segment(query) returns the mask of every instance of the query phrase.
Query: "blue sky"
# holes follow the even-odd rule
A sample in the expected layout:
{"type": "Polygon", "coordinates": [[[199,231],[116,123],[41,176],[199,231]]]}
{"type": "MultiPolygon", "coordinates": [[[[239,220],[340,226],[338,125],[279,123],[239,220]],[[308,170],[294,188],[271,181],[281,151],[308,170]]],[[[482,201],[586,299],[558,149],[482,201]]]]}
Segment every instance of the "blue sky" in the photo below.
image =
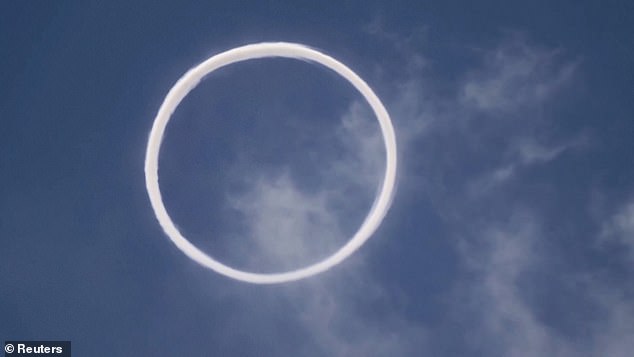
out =
{"type": "MultiPolygon", "coordinates": [[[[358,2],[298,4],[284,1],[215,3],[211,2],[22,2],[0,4],[0,285],[0,335],[6,340],[71,340],[77,356],[181,355],[416,356],[628,356],[634,348],[634,103],[633,5],[626,1],[420,2],[358,2]],[[264,41],[299,42],[322,50],[347,64],[371,85],[393,117],[399,145],[399,184],[393,205],[377,233],[352,257],[324,274],[290,284],[259,286],[233,281],[193,263],[172,245],[157,223],[145,191],[143,164],[147,137],[157,111],[168,90],[187,69],[214,54],[233,47],[264,41]]],[[[207,253],[237,268],[271,272],[307,265],[333,252],[357,229],[371,205],[385,163],[378,124],[363,99],[344,81],[325,69],[295,60],[267,59],[236,64],[213,73],[182,102],[168,126],[160,161],[160,178],[166,206],[183,233],[207,253]]]]}

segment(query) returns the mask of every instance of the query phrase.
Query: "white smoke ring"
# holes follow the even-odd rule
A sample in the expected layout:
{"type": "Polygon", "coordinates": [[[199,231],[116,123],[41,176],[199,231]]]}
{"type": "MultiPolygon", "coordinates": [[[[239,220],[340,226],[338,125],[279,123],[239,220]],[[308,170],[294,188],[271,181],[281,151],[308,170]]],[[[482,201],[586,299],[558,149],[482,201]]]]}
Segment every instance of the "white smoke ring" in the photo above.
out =
{"type": "Polygon", "coordinates": [[[200,264],[230,278],[252,283],[263,284],[280,283],[302,279],[325,271],[341,262],[357,250],[375,231],[382,221],[390,206],[396,180],[397,153],[395,136],[390,117],[382,103],[369,86],[361,78],[345,65],[333,58],[316,50],[299,44],[278,42],[253,44],[235,48],[213,56],[190,70],[171,88],[159,110],[152,127],[147,146],[145,165],[146,188],[155,214],[164,231],[176,246],[189,257],[200,264]],[[222,67],[242,61],[267,57],[280,57],[306,60],[318,63],[332,70],[347,80],[361,93],[373,110],[379,122],[386,150],[386,167],[381,189],[377,196],[371,209],[359,229],[347,243],[332,255],[310,266],[290,271],[280,273],[264,274],[242,271],[220,263],[196,247],[181,234],[172,221],[164,205],[158,182],[158,163],[160,148],[166,126],[172,114],[185,96],[208,74],[222,67]]]}

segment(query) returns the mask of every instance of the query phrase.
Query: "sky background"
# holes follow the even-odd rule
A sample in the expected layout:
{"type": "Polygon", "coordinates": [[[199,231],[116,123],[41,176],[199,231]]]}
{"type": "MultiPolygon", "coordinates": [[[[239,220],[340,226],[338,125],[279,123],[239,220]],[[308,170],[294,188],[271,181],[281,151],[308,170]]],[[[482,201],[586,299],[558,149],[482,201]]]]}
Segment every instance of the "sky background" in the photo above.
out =
{"type": "MultiPolygon", "coordinates": [[[[77,356],[558,356],[630,356],[634,346],[634,43],[634,4],[628,1],[506,1],[316,2],[299,5],[292,1],[232,2],[106,2],[2,1],[0,9],[0,333],[4,340],[70,340],[77,356]],[[299,42],[325,51],[358,72],[382,99],[394,122],[400,153],[398,187],[392,206],[379,230],[356,254],[326,273],[294,283],[262,286],[233,281],[195,264],[173,246],[156,221],[145,190],[143,166],[147,137],[157,111],[169,89],[186,70],[214,54],[241,45],[264,41],[299,42]]],[[[274,273],[310,264],[334,252],[359,226],[372,203],[385,165],[379,127],[368,106],[349,84],[326,69],[295,60],[269,59],[234,64],[211,74],[182,102],[169,123],[160,157],[160,183],[168,211],[185,236],[207,253],[236,268],[274,273]]]]}

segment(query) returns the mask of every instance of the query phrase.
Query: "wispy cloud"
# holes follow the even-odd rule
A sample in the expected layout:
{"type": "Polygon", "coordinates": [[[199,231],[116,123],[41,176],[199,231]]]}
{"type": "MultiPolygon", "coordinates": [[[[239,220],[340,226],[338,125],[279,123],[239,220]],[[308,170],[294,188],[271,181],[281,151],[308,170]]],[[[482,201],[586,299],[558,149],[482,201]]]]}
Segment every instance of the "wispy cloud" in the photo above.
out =
{"type": "Polygon", "coordinates": [[[299,190],[286,170],[275,176],[266,175],[256,178],[249,189],[239,196],[230,198],[231,207],[246,217],[249,241],[253,248],[249,255],[252,260],[248,265],[270,268],[276,264],[283,269],[301,266],[333,252],[337,243],[342,241],[342,233],[337,224],[335,215],[329,208],[328,192],[307,193],[299,190]]]}
{"type": "Polygon", "coordinates": [[[468,185],[468,191],[470,196],[478,196],[491,193],[491,190],[506,183],[517,175],[519,171],[530,169],[539,164],[545,164],[557,159],[562,154],[568,150],[574,150],[582,148],[586,141],[585,137],[581,135],[567,141],[548,146],[540,143],[533,138],[527,137],[521,137],[510,142],[504,153],[498,158],[499,162],[498,166],[491,169],[475,177],[468,185]]]}
{"type": "MultiPolygon", "coordinates": [[[[524,171],[541,169],[584,142],[579,132],[562,139],[536,135],[550,118],[535,119],[527,108],[546,105],[565,89],[575,72],[577,63],[560,59],[561,52],[534,47],[518,36],[482,53],[482,65],[469,71],[453,96],[434,94],[434,84],[419,73],[406,80],[388,84],[394,89],[386,103],[394,119],[402,155],[398,204],[413,195],[435,209],[458,258],[460,267],[437,309],[442,309],[440,321],[429,321],[412,315],[396,298],[401,293],[393,286],[387,287],[368,267],[362,251],[337,268],[335,273],[283,290],[298,322],[320,351],[296,351],[303,355],[369,356],[402,355],[456,355],[534,357],[541,356],[626,356],[633,348],[634,305],[624,287],[603,282],[599,275],[560,262],[559,250],[547,250],[549,240],[556,240],[540,210],[502,190],[504,184],[515,178],[521,184],[524,171]],[[564,284],[574,293],[565,315],[575,315],[573,333],[544,317],[542,303],[530,298],[532,292],[557,297],[565,288],[544,284],[544,275],[564,284]],[[472,118],[483,115],[508,115],[518,119],[521,125],[507,125],[499,120],[473,122],[472,118]],[[599,317],[586,318],[583,305],[602,312],[599,317]],[[487,195],[471,194],[476,190],[487,195]]],[[[231,198],[232,206],[245,216],[245,224],[260,252],[262,262],[281,262],[289,267],[303,265],[332,250],[346,238],[345,220],[349,217],[342,206],[362,207],[373,196],[384,166],[381,136],[372,115],[360,103],[352,103],[340,122],[338,139],[346,150],[328,164],[330,175],[319,190],[305,192],[286,170],[261,175],[249,182],[245,191],[231,198]]],[[[603,223],[603,235],[630,248],[634,227],[634,205],[628,205],[603,223]]],[[[408,237],[411,233],[394,229],[381,235],[408,237]]],[[[424,71],[424,66],[411,66],[410,71],[424,71]]],[[[398,51],[410,51],[401,45],[398,51]]]]}
{"type": "Polygon", "coordinates": [[[594,297],[597,304],[603,313],[603,317],[594,327],[595,334],[593,338],[591,349],[593,356],[605,356],[626,357],[631,355],[634,348],[634,317],[634,305],[632,297],[632,292],[617,286],[611,286],[595,282],[591,287],[594,289],[594,297]]]}
{"type": "Polygon", "coordinates": [[[564,86],[572,76],[577,65],[575,62],[560,64],[558,60],[559,50],[546,50],[531,46],[517,34],[511,40],[494,50],[485,52],[483,58],[484,66],[471,72],[461,90],[461,100],[463,104],[472,106],[477,109],[489,111],[504,112],[512,111],[527,106],[539,105],[542,101],[547,100],[564,86]]]}
{"type": "MultiPolygon", "coordinates": [[[[385,164],[383,143],[378,126],[371,112],[355,101],[342,117],[337,132],[337,137],[344,150],[336,159],[327,164],[329,174],[324,180],[321,189],[310,193],[301,190],[286,169],[275,175],[269,173],[247,180],[247,190],[229,198],[231,207],[243,214],[250,239],[258,249],[251,263],[256,266],[281,266],[287,270],[300,267],[329,255],[349,238],[344,235],[343,222],[351,216],[344,206],[358,210],[362,203],[370,202],[381,179],[385,164]]],[[[389,298],[386,291],[374,280],[358,253],[341,267],[336,267],[337,278],[311,280],[300,289],[287,288],[285,297],[298,313],[297,319],[321,351],[297,351],[303,355],[374,356],[415,354],[425,344],[426,336],[424,327],[410,321],[398,312],[396,306],[388,307],[381,316],[362,312],[374,304],[389,298]]]]}
{"type": "Polygon", "coordinates": [[[510,222],[503,224],[494,224],[468,241],[462,241],[461,253],[466,262],[470,278],[459,285],[459,299],[468,303],[469,308],[476,312],[476,317],[468,323],[473,332],[469,342],[474,349],[487,356],[511,356],[515,357],[542,356],[572,356],[579,355],[573,345],[565,344],[556,330],[547,326],[538,319],[520,288],[520,280],[524,274],[544,263],[534,244],[544,235],[533,217],[525,212],[511,215],[510,222]]]}
{"type": "Polygon", "coordinates": [[[466,324],[471,332],[468,341],[472,349],[480,355],[529,357],[548,356],[562,357],[575,356],[629,356],[634,343],[629,337],[634,333],[634,304],[630,298],[631,292],[628,287],[608,283],[600,274],[556,268],[559,257],[544,248],[543,240],[552,237],[543,231],[541,218],[521,210],[511,214],[507,223],[495,224],[461,242],[460,250],[466,265],[466,273],[456,286],[454,298],[455,307],[466,303],[466,307],[456,308],[457,316],[467,319],[466,324]],[[543,293],[554,298],[566,289],[571,289],[572,300],[563,308],[571,311],[557,311],[556,314],[577,314],[574,319],[575,329],[583,331],[584,337],[571,335],[547,321],[558,317],[545,318],[537,312],[542,308],[528,297],[547,288],[540,283],[540,278],[529,278],[536,275],[553,275],[567,287],[560,287],[562,291],[547,291],[543,293]],[[580,300],[586,302],[585,310],[579,307],[580,300]],[[599,311],[595,315],[590,311],[599,311]]]}
{"type": "MultiPolygon", "coordinates": [[[[622,207],[611,217],[603,224],[601,235],[601,239],[604,244],[617,244],[621,249],[625,249],[628,253],[630,263],[634,264],[634,201],[627,203],[622,207]]],[[[634,267],[632,269],[634,272],[634,267]]]]}

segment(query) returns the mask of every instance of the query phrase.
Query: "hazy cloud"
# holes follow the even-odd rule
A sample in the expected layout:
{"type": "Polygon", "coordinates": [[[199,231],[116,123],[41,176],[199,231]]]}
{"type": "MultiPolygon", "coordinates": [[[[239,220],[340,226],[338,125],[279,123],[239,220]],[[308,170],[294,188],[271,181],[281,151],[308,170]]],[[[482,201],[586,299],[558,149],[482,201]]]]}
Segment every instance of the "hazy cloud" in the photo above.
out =
{"type": "MultiPolygon", "coordinates": [[[[458,355],[532,357],[543,356],[626,356],[633,346],[630,338],[634,324],[634,307],[621,287],[607,284],[586,271],[568,268],[550,272],[560,281],[583,281],[575,291],[580,301],[585,301],[604,314],[594,320],[584,319],[584,310],[573,310],[587,338],[572,337],[538,313],[540,306],[527,297],[527,292],[540,292],[549,289],[540,279],[525,279],[532,274],[541,273],[559,259],[555,252],[546,250],[544,242],[553,238],[544,227],[546,219],[528,205],[517,202],[499,187],[512,178],[520,178],[524,169],[537,169],[583,142],[580,135],[561,141],[532,135],[545,121],[532,119],[527,107],[544,105],[562,90],[575,72],[576,63],[560,61],[561,52],[534,47],[518,37],[482,53],[483,65],[470,71],[454,97],[434,94],[434,84],[421,75],[391,84],[394,91],[386,104],[394,120],[402,155],[400,188],[407,193],[420,193],[437,212],[459,258],[460,268],[442,305],[442,321],[428,321],[413,317],[398,301],[399,292],[385,286],[366,266],[361,251],[327,278],[308,281],[301,289],[287,288],[286,297],[297,313],[297,320],[321,351],[297,351],[305,355],[370,356],[401,355],[438,355],[438,351],[454,351],[458,355]],[[493,120],[474,130],[468,119],[483,113],[494,115],[510,113],[524,122],[522,126],[502,125],[493,120]],[[381,312],[371,308],[380,303],[381,312]]],[[[296,266],[337,245],[343,234],[340,205],[344,202],[353,206],[372,196],[381,177],[384,164],[382,142],[375,120],[363,105],[352,102],[338,129],[338,137],[345,151],[329,164],[331,175],[320,189],[310,193],[302,191],[285,170],[276,175],[261,175],[241,194],[233,198],[233,207],[243,213],[248,227],[266,259],[289,262],[296,266]]],[[[629,238],[634,230],[634,205],[630,204],[605,223],[602,235],[631,246],[629,238]]],[[[425,71],[422,66],[412,66],[412,71],[425,71]]]]}
{"type": "MultiPolygon", "coordinates": [[[[342,223],[349,215],[344,206],[358,210],[364,202],[369,204],[382,178],[385,162],[385,149],[376,119],[368,109],[355,101],[342,117],[337,132],[337,138],[344,149],[334,160],[324,160],[328,173],[319,189],[311,193],[300,190],[287,169],[275,175],[268,173],[249,181],[245,191],[230,198],[230,205],[244,216],[250,236],[257,246],[258,251],[256,264],[273,265],[295,268],[317,260],[333,252],[349,237],[344,237],[342,223]]],[[[358,253],[344,265],[335,268],[337,276],[329,279],[312,279],[301,289],[287,288],[285,297],[299,314],[298,318],[306,333],[311,336],[320,351],[301,351],[302,355],[363,356],[413,355],[425,344],[426,335],[423,327],[410,321],[399,313],[396,306],[387,309],[383,315],[368,315],[362,311],[379,302],[388,298],[384,290],[366,269],[362,258],[358,253]]],[[[367,212],[369,206],[361,209],[367,212]]]]}
{"type": "Polygon", "coordinates": [[[634,202],[629,202],[622,207],[611,217],[603,225],[601,236],[603,242],[615,244],[628,251],[630,263],[634,264],[634,202]]]}
{"type": "Polygon", "coordinates": [[[514,36],[511,40],[505,42],[495,50],[485,52],[483,58],[484,66],[471,72],[461,90],[461,101],[465,104],[481,110],[504,112],[514,110],[526,106],[538,105],[542,101],[546,100],[562,87],[572,76],[576,67],[576,63],[572,62],[560,64],[558,56],[561,51],[553,50],[546,50],[530,45],[519,36],[514,36]]]}

